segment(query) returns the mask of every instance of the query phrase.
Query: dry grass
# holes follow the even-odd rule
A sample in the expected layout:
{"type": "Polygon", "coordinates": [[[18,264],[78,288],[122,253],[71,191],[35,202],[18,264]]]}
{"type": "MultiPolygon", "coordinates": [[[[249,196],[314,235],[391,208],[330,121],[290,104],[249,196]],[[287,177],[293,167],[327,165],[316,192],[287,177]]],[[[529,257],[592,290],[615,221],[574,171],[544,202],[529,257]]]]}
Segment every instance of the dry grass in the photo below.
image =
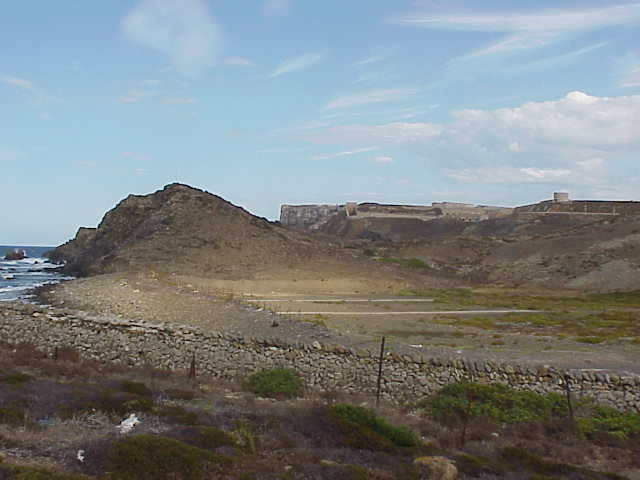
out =
{"type": "MultiPolygon", "coordinates": [[[[372,407],[372,397],[349,395],[339,390],[315,393],[301,399],[282,401],[261,399],[233,384],[222,384],[217,380],[199,377],[197,383],[190,382],[184,374],[158,370],[145,366],[130,368],[86,362],[69,351],[64,360],[47,358],[28,344],[18,348],[0,346],[0,371],[4,378],[14,378],[14,383],[0,384],[0,407],[22,407],[26,415],[20,426],[0,424],[0,454],[6,458],[0,465],[0,478],[14,479],[16,475],[5,471],[20,457],[33,459],[33,466],[102,478],[113,460],[114,446],[122,436],[114,428],[132,409],[142,419],[132,435],[147,435],[150,440],[168,438],[179,443],[166,443],[162,448],[178,448],[187,468],[190,455],[222,463],[226,477],[211,473],[197,478],[278,479],[286,478],[381,479],[417,479],[412,462],[416,455],[441,454],[456,460],[465,475],[478,468],[477,462],[499,465],[497,478],[516,478],[512,464],[503,458],[509,446],[524,449],[541,461],[581,463],[595,469],[619,471],[639,467],[638,439],[623,440],[606,437],[582,438],[560,424],[533,424],[504,427],[483,419],[475,419],[469,424],[466,445],[459,449],[459,424],[443,425],[414,413],[412,405],[399,408],[384,404],[374,410],[376,415],[390,424],[408,427],[419,435],[423,445],[413,449],[377,449],[376,442],[362,444],[362,439],[373,434],[365,430],[351,431],[332,416],[332,405],[347,403],[372,407]],[[75,457],[80,449],[85,450],[85,463],[79,462],[75,457]]],[[[175,472],[159,478],[192,478],[188,476],[175,476],[175,472]]],[[[599,473],[588,478],[605,479],[599,473]]]]}

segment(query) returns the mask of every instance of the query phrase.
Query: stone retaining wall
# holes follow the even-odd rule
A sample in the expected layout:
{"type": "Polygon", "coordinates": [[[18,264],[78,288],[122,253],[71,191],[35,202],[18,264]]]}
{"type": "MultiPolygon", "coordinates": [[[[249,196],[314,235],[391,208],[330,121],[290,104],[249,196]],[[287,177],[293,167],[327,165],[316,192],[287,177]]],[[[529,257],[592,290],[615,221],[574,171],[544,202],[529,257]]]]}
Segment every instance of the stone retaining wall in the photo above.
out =
{"type": "MultiPolygon", "coordinates": [[[[137,365],[150,364],[159,368],[186,369],[195,353],[198,371],[223,379],[238,380],[257,370],[274,366],[284,366],[297,370],[306,380],[308,387],[317,390],[337,389],[345,391],[374,394],[376,389],[378,362],[375,354],[334,345],[308,344],[288,344],[203,331],[192,327],[93,317],[82,312],[6,302],[0,304],[0,339],[11,344],[31,343],[52,355],[55,347],[74,347],[86,358],[137,365]]],[[[486,382],[499,382],[538,392],[563,392],[564,378],[569,378],[572,391],[578,395],[589,395],[597,401],[620,409],[640,411],[640,376],[622,375],[584,371],[561,371],[550,366],[529,367],[500,363],[389,354],[384,359],[382,393],[386,399],[396,402],[414,401],[435,391],[449,382],[464,379],[486,382]]]]}

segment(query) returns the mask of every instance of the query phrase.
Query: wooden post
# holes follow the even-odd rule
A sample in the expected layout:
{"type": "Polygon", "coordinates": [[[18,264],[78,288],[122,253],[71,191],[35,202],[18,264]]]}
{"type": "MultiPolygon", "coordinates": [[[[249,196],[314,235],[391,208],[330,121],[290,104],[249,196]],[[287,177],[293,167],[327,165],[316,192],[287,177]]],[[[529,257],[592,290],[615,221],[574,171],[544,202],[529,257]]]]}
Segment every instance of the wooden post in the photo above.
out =
{"type": "Polygon", "coordinates": [[[191,380],[195,380],[196,376],[196,362],[195,351],[192,356],[192,357],[188,373],[188,378],[191,380]]]}
{"type": "Polygon", "coordinates": [[[575,425],[574,413],[571,395],[570,380],[569,376],[566,374],[563,376],[564,380],[564,386],[566,397],[569,414],[572,425],[575,425]]]}
{"type": "Polygon", "coordinates": [[[379,361],[379,365],[377,383],[376,401],[376,405],[378,405],[380,400],[381,391],[382,369],[384,352],[385,342],[385,338],[383,335],[381,342],[379,361]]]}

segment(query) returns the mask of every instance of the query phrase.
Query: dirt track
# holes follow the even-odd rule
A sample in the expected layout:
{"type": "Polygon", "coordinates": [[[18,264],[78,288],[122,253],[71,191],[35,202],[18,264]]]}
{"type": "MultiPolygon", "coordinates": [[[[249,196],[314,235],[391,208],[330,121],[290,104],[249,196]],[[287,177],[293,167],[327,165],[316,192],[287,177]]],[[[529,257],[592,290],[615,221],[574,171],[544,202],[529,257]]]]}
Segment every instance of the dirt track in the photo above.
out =
{"type": "MultiPolygon", "coordinates": [[[[311,297],[288,293],[283,290],[275,292],[278,302],[262,302],[254,297],[250,304],[239,297],[219,292],[217,283],[202,279],[174,276],[169,279],[160,279],[152,275],[112,274],[72,281],[55,287],[46,296],[51,303],[109,315],[181,324],[192,324],[206,329],[230,331],[249,337],[286,339],[292,342],[308,342],[317,341],[376,351],[381,336],[386,336],[389,347],[401,353],[418,353],[428,356],[462,357],[499,361],[515,361],[525,364],[551,364],[566,368],[602,369],[640,373],[639,345],[618,342],[590,345],[548,334],[526,334],[516,331],[495,331],[469,326],[458,326],[441,320],[448,316],[442,311],[435,313],[439,308],[450,310],[450,306],[409,298],[391,298],[379,295],[321,295],[316,292],[311,297]],[[300,315],[275,315],[282,305],[295,304],[297,313],[316,311],[318,305],[321,301],[323,314],[300,315]],[[406,314],[416,310],[418,304],[425,314],[406,314]],[[314,300],[310,302],[300,302],[304,299],[314,300]],[[391,312],[403,313],[394,316],[391,312]]],[[[269,288],[266,284],[262,286],[262,295],[269,288]]]]}

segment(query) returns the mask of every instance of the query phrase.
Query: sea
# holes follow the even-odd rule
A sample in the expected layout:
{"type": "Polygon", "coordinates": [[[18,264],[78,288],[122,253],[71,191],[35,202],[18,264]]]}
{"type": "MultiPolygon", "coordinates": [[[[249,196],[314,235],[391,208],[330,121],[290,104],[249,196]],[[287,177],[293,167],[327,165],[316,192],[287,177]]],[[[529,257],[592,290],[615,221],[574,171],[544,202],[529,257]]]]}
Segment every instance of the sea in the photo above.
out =
{"type": "Polygon", "coordinates": [[[49,262],[44,256],[44,253],[56,247],[7,245],[0,245],[0,301],[20,300],[27,302],[32,301],[34,297],[32,289],[39,286],[57,283],[74,277],[62,275],[56,268],[61,266],[49,262]],[[27,257],[22,260],[4,260],[5,254],[15,250],[24,250],[27,257]]]}

